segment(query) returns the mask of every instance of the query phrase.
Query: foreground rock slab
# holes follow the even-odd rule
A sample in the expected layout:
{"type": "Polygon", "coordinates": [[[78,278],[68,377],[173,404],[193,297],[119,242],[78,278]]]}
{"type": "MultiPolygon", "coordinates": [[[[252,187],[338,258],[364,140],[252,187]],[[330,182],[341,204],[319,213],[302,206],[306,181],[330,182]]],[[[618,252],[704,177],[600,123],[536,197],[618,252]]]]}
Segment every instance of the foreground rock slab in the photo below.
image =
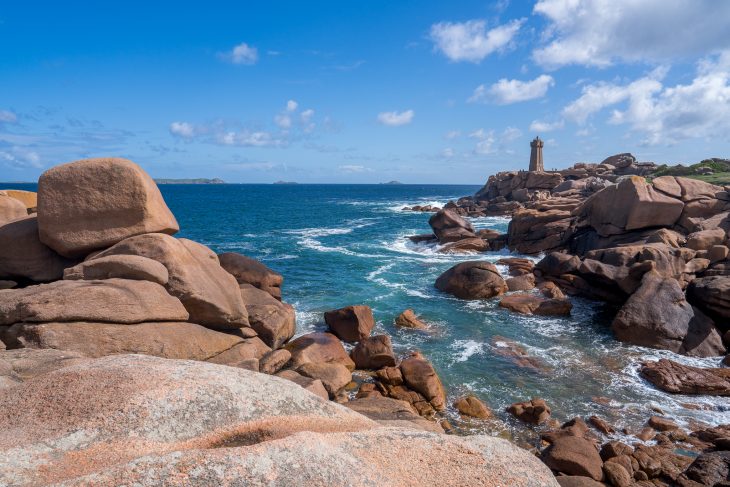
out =
{"type": "Polygon", "coordinates": [[[166,205],[155,182],[136,164],[129,160],[117,158],[88,159],[57,166],[42,174],[38,183],[38,219],[40,240],[66,258],[83,256],[96,249],[108,247],[130,236],[155,232],[173,234],[180,230],[177,221],[166,205]]]}

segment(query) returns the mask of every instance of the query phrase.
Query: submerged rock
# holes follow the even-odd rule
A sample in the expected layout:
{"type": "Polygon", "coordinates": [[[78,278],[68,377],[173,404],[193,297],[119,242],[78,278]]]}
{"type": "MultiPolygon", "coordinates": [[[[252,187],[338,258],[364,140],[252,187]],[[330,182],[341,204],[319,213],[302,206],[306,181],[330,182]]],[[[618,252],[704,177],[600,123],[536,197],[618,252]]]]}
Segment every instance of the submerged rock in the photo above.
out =
{"type": "Polygon", "coordinates": [[[547,421],[551,414],[551,409],[543,399],[535,398],[522,402],[515,403],[507,408],[508,412],[522,421],[532,424],[541,424],[547,421]]]}
{"type": "Polygon", "coordinates": [[[493,416],[492,412],[489,409],[483,402],[473,395],[469,395],[458,399],[455,401],[454,406],[462,416],[472,417],[482,419],[487,419],[493,416]]]}
{"type": "Polygon", "coordinates": [[[406,309],[396,318],[395,323],[398,327],[407,328],[423,330],[429,329],[428,325],[417,317],[412,309],[406,309]]]}
{"type": "Polygon", "coordinates": [[[513,294],[500,299],[499,306],[521,314],[549,315],[551,316],[556,315],[560,316],[569,315],[573,305],[566,299],[554,299],[532,294],[526,294],[513,294]]]}
{"type": "Polygon", "coordinates": [[[57,166],[43,173],[38,182],[38,221],[40,240],[60,254],[69,257],[83,256],[94,250],[111,246],[131,236],[155,232],[173,234],[180,230],[177,222],[165,203],[155,182],[136,164],[126,159],[107,158],[103,159],[87,159],[57,166]]]}

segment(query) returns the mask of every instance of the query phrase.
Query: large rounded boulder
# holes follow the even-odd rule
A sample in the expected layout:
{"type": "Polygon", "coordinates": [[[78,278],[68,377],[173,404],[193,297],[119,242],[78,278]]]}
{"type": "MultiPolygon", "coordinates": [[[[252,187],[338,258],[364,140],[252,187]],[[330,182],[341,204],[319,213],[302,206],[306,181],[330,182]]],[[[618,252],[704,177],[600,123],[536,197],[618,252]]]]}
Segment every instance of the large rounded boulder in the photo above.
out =
{"type": "Polygon", "coordinates": [[[26,207],[22,202],[8,195],[4,191],[0,191],[0,224],[20,218],[28,214],[26,207]]]}
{"type": "Polygon", "coordinates": [[[503,294],[508,290],[508,286],[493,263],[483,261],[468,261],[455,265],[438,277],[434,286],[439,290],[451,294],[462,299],[484,299],[503,294]]]}
{"type": "Polygon", "coordinates": [[[296,330],[296,322],[295,311],[291,305],[279,301],[270,294],[249,284],[241,284],[240,289],[242,297],[246,307],[250,327],[254,329],[262,340],[272,348],[279,348],[293,336],[296,330]]]}
{"type": "Polygon", "coordinates": [[[177,221],[165,203],[157,186],[147,173],[131,161],[119,158],[99,158],[82,160],[54,167],[42,174],[38,183],[38,220],[40,240],[63,256],[70,257],[84,256],[94,250],[108,247],[131,236],[155,232],[173,234],[180,230],[177,221]]]}
{"type": "Polygon", "coordinates": [[[92,262],[112,255],[136,255],[157,261],[167,268],[169,279],[165,286],[168,292],[179,299],[190,314],[190,321],[213,328],[226,329],[234,329],[249,326],[247,311],[236,279],[222,268],[215,253],[201,244],[185,239],[178,239],[165,234],[153,233],[127,238],[106,250],[90,258],[87,262],[92,262]]]}
{"type": "Polygon", "coordinates": [[[281,288],[283,281],[282,275],[274,271],[262,263],[256,260],[238,253],[230,252],[218,254],[220,265],[227,271],[234,276],[239,284],[249,284],[266,292],[276,299],[281,300],[282,296],[281,288]]]}

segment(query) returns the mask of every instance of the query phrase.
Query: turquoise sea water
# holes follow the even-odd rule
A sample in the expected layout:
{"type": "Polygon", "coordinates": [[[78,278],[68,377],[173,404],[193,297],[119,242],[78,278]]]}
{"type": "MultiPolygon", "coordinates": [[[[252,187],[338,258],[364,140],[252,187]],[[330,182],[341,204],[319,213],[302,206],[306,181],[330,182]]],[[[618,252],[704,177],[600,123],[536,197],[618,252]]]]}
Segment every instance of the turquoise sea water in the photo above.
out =
{"type": "MultiPolygon", "coordinates": [[[[497,308],[497,300],[463,301],[438,292],[432,285],[439,274],[460,261],[478,259],[493,261],[510,254],[506,251],[469,255],[447,255],[436,253],[437,247],[410,243],[405,236],[429,232],[428,214],[402,211],[402,206],[428,203],[441,206],[450,199],[474,193],[479,186],[406,185],[162,185],[161,191],[182,227],[179,235],[204,243],[218,252],[235,251],[257,258],[284,275],[284,300],[296,306],[298,335],[323,328],[323,311],[356,303],[372,306],[377,323],[376,333],[390,334],[399,355],[418,348],[433,362],[448,391],[450,402],[463,393],[474,392],[495,411],[498,421],[461,423],[451,410],[452,421],[465,431],[491,431],[520,428],[503,410],[511,403],[537,396],[546,399],[558,420],[597,414],[616,426],[638,430],[657,407],[684,424],[696,419],[713,424],[730,421],[728,399],[669,395],[653,389],[637,376],[639,361],[667,357],[688,364],[717,366],[721,359],[690,359],[665,352],[621,345],[612,338],[609,327],[613,311],[603,304],[575,298],[572,316],[565,318],[523,316],[497,308]],[[392,320],[409,307],[434,328],[431,333],[397,329],[392,320]],[[531,359],[519,363],[509,355],[510,347],[520,347],[531,359]]],[[[507,231],[508,218],[473,218],[474,227],[507,231]]]]}

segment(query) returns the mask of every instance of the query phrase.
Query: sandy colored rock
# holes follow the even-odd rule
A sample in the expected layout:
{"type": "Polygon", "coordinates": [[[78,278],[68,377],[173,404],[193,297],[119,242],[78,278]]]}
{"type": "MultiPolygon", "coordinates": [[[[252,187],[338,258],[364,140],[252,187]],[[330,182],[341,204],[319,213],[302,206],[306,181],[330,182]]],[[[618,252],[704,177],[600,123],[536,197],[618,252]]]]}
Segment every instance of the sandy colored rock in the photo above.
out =
{"type": "Polygon", "coordinates": [[[708,250],[714,246],[725,243],[726,237],[726,231],[720,228],[704,230],[692,233],[687,236],[686,245],[689,248],[695,250],[708,250]]]}
{"type": "Polygon", "coordinates": [[[523,275],[512,277],[506,279],[506,283],[509,291],[527,291],[533,289],[535,286],[535,276],[532,274],[523,274],[523,275]]]}
{"type": "Polygon", "coordinates": [[[441,244],[458,241],[463,239],[476,237],[474,229],[470,223],[450,209],[441,209],[429,218],[429,224],[441,244]]]}
{"type": "MultiPolygon", "coordinates": [[[[206,449],[229,445],[250,444],[283,437],[302,431],[313,432],[349,431],[373,428],[373,422],[354,412],[323,400],[282,379],[240,369],[193,361],[172,360],[140,355],[114,355],[63,368],[31,379],[0,394],[0,463],[0,484],[13,485],[49,484],[104,470],[150,454],[158,455],[197,448],[206,449]]],[[[119,482],[85,481],[86,485],[118,485],[119,482]]]]}
{"type": "Polygon", "coordinates": [[[283,370],[275,374],[277,376],[295,383],[300,387],[321,398],[328,402],[330,395],[329,394],[320,380],[306,377],[292,370],[283,370]]]}
{"type": "Polygon", "coordinates": [[[354,343],[363,340],[369,336],[375,325],[371,307],[363,305],[357,305],[329,311],[324,313],[324,318],[332,333],[342,340],[347,342],[354,343]]]}
{"type": "Polygon", "coordinates": [[[443,428],[436,422],[425,419],[418,415],[414,408],[407,402],[387,397],[379,396],[370,396],[349,401],[343,405],[348,408],[353,410],[385,426],[398,427],[409,427],[417,429],[439,433],[443,433],[443,428]]]}
{"type": "Polygon", "coordinates": [[[482,419],[487,419],[493,416],[491,411],[489,409],[483,402],[473,395],[469,395],[458,399],[455,401],[454,406],[462,416],[472,417],[482,419]]]}
{"type": "Polygon", "coordinates": [[[553,299],[538,295],[532,294],[513,294],[504,297],[499,301],[499,306],[521,314],[550,315],[555,315],[560,316],[569,315],[573,305],[566,299],[553,299]]]}
{"type": "Polygon", "coordinates": [[[64,270],[63,278],[67,280],[99,280],[115,278],[150,281],[164,286],[168,283],[169,273],[164,265],[154,260],[145,257],[134,255],[109,255],[84,262],[64,270]]]}
{"type": "Polygon", "coordinates": [[[38,182],[38,222],[41,241],[63,256],[70,257],[83,256],[96,249],[106,248],[131,236],[149,233],[158,233],[174,234],[180,229],[177,222],[165,203],[155,182],[136,164],[126,159],[108,158],[104,159],[87,159],[57,166],[43,173],[38,182]]]}
{"type": "Polygon", "coordinates": [[[170,486],[193,485],[203,487],[240,484],[249,486],[294,485],[318,487],[371,486],[375,487],[436,485],[447,487],[461,487],[465,485],[539,487],[554,487],[559,485],[546,467],[527,452],[503,440],[482,435],[462,437],[408,429],[386,428],[360,432],[327,434],[303,432],[281,439],[255,445],[213,450],[196,450],[147,458],[79,479],[68,486],[93,485],[117,485],[121,483],[147,483],[151,485],[163,484],[170,486]]]}
{"type": "Polygon", "coordinates": [[[522,402],[515,403],[507,408],[508,412],[522,421],[532,424],[541,424],[547,421],[550,417],[551,413],[551,409],[543,399],[534,398],[530,400],[522,402]]]}
{"type": "Polygon", "coordinates": [[[89,357],[99,357],[115,354],[136,353],[174,359],[209,360],[243,342],[242,338],[208,329],[196,324],[184,322],[162,322],[131,324],[69,322],[67,323],[45,323],[35,324],[19,323],[12,326],[6,334],[9,338],[9,345],[30,348],[63,350],[77,352],[89,357]]]}
{"type": "Polygon", "coordinates": [[[45,374],[54,370],[85,361],[86,359],[81,353],[69,351],[47,349],[41,350],[29,349],[0,350],[0,377],[9,377],[15,381],[20,382],[45,374]]]}
{"type": "Polygon", "coordinates": [[[177,298],[169,295],[162,286],[151,282],[120,279],[109,279],[98,281],[61,281],[18,289],[0,291],[0,324],[7,325],[22,322],[62,322],[81,321],[123,323],[128,324],[152,321],[187,321],[188,313],[177,298]]]}
{"type": "Polygon", "coordinates": [[[308,362],[321,363],[339,363],[346,366],[350,370],[354,370],[355,365],[347,353],[342,344],[336,336],[330,333],[320,332],[314,332],[299,337],[287,343],[285,347],[292,355],[291,364],[292,368],[297,368],[303,364],[308,362]]]}
{"type": "Polygon", "coordinates": [[[331,399],[352,380],[352,375],[349,369],[343,365],[338,363],[317,363],[309,362],[301,365],[295,370],[300,374],[311,379],[320,380],[329,394],[331,399]]]}
{"type": "Polygon", "coordinates": [[[667,359],[661,359],[655,362],[647,362],[642,364],[640,371],[641,376],[659,388],[667,392],[682,394],[702,394],[724,396],[730,396],[730,372],[723,368],[702,368],[684,365],[667,359]]]}
{"type": "Polygon", "coordinates": [[[606,480],[612,485],[616,487],[630,487],[635,484],[632,477],[629,473],[623,466],[615,462],[608,462],[603,465],[603,470],[606,480]]]}
{"type": "Polygon", "coordinates": [[[228,272],[234,276],[239,284],[250,284],[268,293],[276,299],[281,300],[281,288],[283,281],[283,277],[259,261],[237,253],[229,252],[220,254],[218,256],[221,266],[228,272]]]}
{"type": "Polygon", "coordinates": [[[388,335],[379,335],[370,337],[361,341],[355,346],[350,355],[357,369],[378,369],[388,366],[394,366],[396,362],[395,357],[393,353],[391,340],[388,335]]]}
{"type": "Polygon", "coordinates": [[[24,204],[28,213],[36,211],[37,207],[37,193],[32,191],[21,190],[13,189],[8,189],[4,190],[0,190],[0,192],[17,200],[24,204]]]}
{"type": "Polygon", "coordinates": [[[404,328],[410,328],[414,329],[425,330],[429,329],[429,326],[415,315],[414,311],[411,309],[406,309],[396,318],[395,322],[396,326],[404,328]]]}
{"type": "Polygon", "coordinates": [[[423,357],[420,353],[415,352],[401,362],[400,367],[404,382],[408,387],[421,394],[426,398],[437,411],[443,411],[446,407],[446,396],[444,388],[438,375],[430,362],[423,357]]]}
{"type": "Polygon", "coordinates": [[[263,373],[270,374],[275,374],[287,364],[291,358],[291,353],[285,349],[279,349],[268,353],[261,358],[259,370],[263,373]]]}
{"type": "Polygon", "coordinates": [[[603,480],[603,474],[602,467],[603,463],[593,443],[581,437],[568,435],[556,438],[555,441],[542,452],[541,458],[547,466],[556,471],[569,475],[586,476],[598,481],[603,480]]]}
{"type": "Polygon", "coordinates": [[[0,225],[0,276],[25,278],[38,282],[47,282],[61,279],[65,268],[73,265],[77,262],[61,256],[40,241],[38,231],[37,217],[33,215],[20,218],[0,225]]]}
{"type": "Polygon", "coordinates": [[[494,264],[484,261],[468,261],[453,266],[438,277],[434,286],[439,290],[451,294],[462,299],[485,299],[502,294],[507,291],[507,285],[494,264]]]}
{"type": "MultiPolygon", "coordinates": [[[[250,338],[242,338],[240,342],[234,345],[229,349],[222,352],[206,360],[211,363],[247,368],[245,364],[251,364],[255,358],[257,365],[263,357],[272,352],[272,349],[265,344],[260,338],[256,337],[250,338]]],[[[255,370],[259,370],[258,365],[255,370]]]]}
{"type": "Polygon", "coordinates": [[[201,244],[185,239],[179,239],[160,233],[154,233],[131,237],[122,241],[89,259],[88,262],[113,255],[135,255],[145,257],[160,262],[168,269],[169,279],[165,287],[171,295],[178,297],[190,314],[190,321],[212,328],[227,329],[234,329],[248,326],[248,314],[236,279],[219,265],[216,254],[201,244]]]}
{"type": "Polygon", "coordinates": [[[627,231],[658,226],[671,227],[679,218],[684,207],[682,201],[656,190],[642,178],[637,176],[632,176],[615,185],[610,186],[593,195],[574,211],[574,214],[585,219],[601,236],[608,236],[623,233],[627,231]]]}
{"type": "Polygon", "coordinates": [[[725,349],[722,343],[721,337],[712,320],[687,302],[677,280],[663,277],[655,271],[650,271],[644,275],[641,286],[629,299],[617,314],[612,324],[612,329],[618,340],[638,345],[670,350],[677,353],[703,357],[722,355],[725,349]]]}
{"type": "Polygon", "coordinates": [[[567,299],[565,295],[559,287],[554,283],[550,281],[544,281],[538,285],[538,288],[543,295],[548,298],[555,299],[567,299]]]}
{"type": "Polygon", "coordinates": [[[28,214],[27,210],[24,204],[18,200],[9,196],[3,192],[0,192],[0,225],[13,220],[27,216],[28,214]]]}
{"type": "Polygon", "coordinates": [[[453,254],[476,252],[483,252],[489,250],[489,244],[481,238],[475,237],[470,238],[464,238],[457,241],[447,243],[438,249],[438,253],[455,253],[453,254]]]}
{"type": "Polygon", "coordinates": [[[268,345],[274,348],[279,348],[294,335],[296,328],[296,318],[294,308],[290,305],[277,300],[269,293],[249,284],[240,284],[240,290],[248,315],[249,326],[255,330],[260,338],[268,345]]]}

